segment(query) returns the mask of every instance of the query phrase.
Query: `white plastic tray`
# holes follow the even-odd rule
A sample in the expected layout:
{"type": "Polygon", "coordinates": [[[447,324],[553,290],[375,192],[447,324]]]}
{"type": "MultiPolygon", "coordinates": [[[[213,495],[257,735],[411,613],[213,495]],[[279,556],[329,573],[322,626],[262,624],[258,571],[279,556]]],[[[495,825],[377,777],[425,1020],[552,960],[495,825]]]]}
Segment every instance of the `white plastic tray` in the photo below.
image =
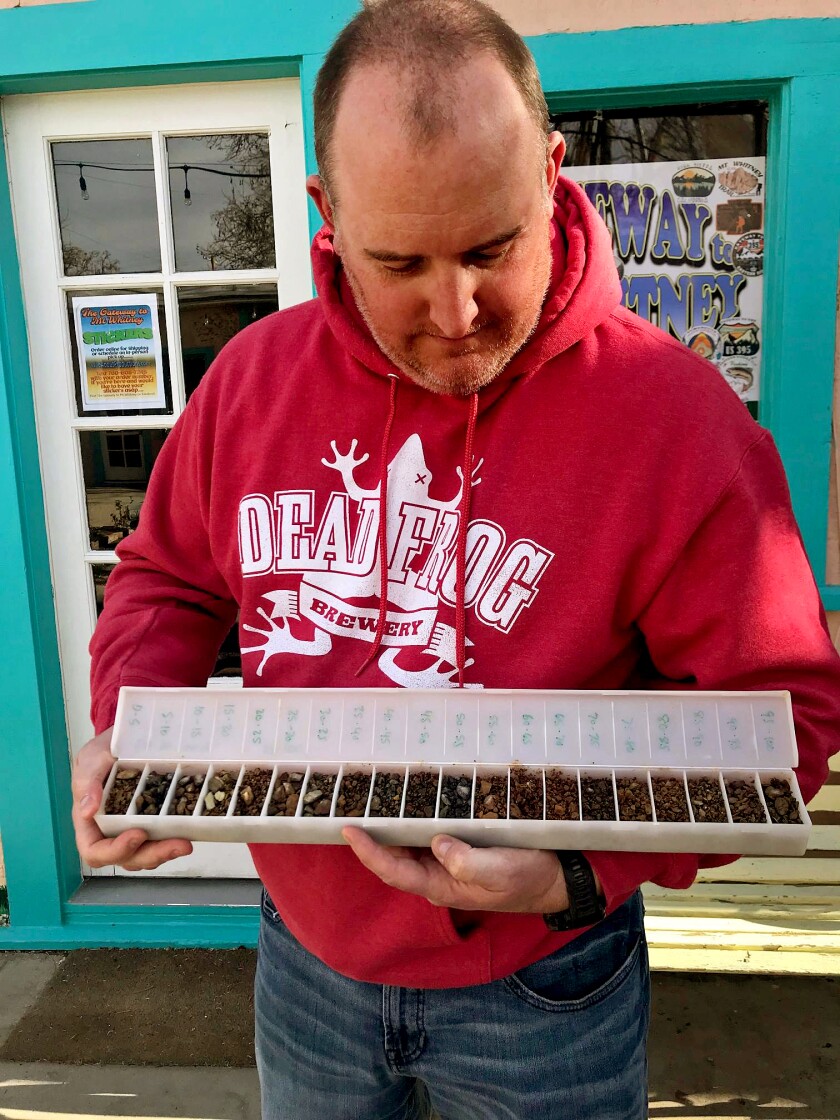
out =
{"type": "Polygon", "coordinates": [[[153,837],[252,842],[338,843],[342,826],[353,824],[371,830],[383,842],[424,846],[441,831],[475,843],[526,847],[748,854],[803,854],[811,827],[793,771],[798,759],[788,692],[555,692],[531,690],[314,690],[252,689],[244,690],[123,688],[120,697],[112,746],[116,760],[102,798],[104,808],[118,770],[138,769],[142,775],[127,813],[96,815],[105,836],[140,826],[153,837]],[[581,780],[607,776],[613,785],[616,820],[478,819],[472,816],[477,781],[497,773],[507,785],[512,767],[526,766],[544,784],[544,775],[560,770],[578,783],[578,809],[581,813],[581,780]],[[614,779],[633,775],[648,783],[658,777],[676,777],[682,783],[705,776],[721,784],[728,822],[717,824],[696,821],[687,797],[691,819],[683,824],[657,820],[653,797],[653,820],[643,822],[618,820],[614,779]],[[439,780],[434,818],[372,817],[370,803],[375,777],[380,772],[433,771],[439,780]],[[237,796],[243,772],[260,767],[272,771],[271,784],[260,817],[237,816],[237,796]],[[734,823],[724,787],[733,778],[753,783],[764,808],[764,823],[734,823]],[[773,823],[761,788],[772,778],[786,779],[799,803],[802,824],[773,823]],[[362,772],[372,776],[364,817],[335,815],[343,775],[362,772]],[[440,817],[440,779],[467,774],[470,784],[470,819],[440,817]],[[269,816],[267,811],[278,775],[293,772],[305,775],[295,817],[269,816]],[[336,774],[337,780],[328,817],[304,817],[303,806],[311,773],[336,774]],[[214,773],[233,772],[239,779],[225,817],[204,816],[204,794],[214,773]],[[140,815],[134,810],[150,772],[175,775],[159,816],[140,815]],[[202,793],[191,817],[170,813],[175,784],[184,773],[205,775],[202,793]]]}

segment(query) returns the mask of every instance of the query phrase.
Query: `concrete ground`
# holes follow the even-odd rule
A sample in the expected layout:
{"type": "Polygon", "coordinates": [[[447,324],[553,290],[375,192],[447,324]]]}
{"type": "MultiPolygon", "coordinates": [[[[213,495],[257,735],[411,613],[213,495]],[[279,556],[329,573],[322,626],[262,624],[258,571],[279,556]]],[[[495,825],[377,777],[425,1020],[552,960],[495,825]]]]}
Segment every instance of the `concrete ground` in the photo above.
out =
{"type": "MultiPolygon", "coordinates": [[[[690,1120],[704,1116],[723,1120],[840,1120],[840,1080],[837,1057],[840,1046],[840,983],[821,978],[654,975],[650,1054],[651,1120],[690,1120]]],[[[153,1120],[259,1120],[257,1076],[253,1068],[185,1068],[113,1065],[66,1065],[0,1062],[0,1120],[103,1120],[110,1117],[135,1117],[153,1120]]],[[[62,960],[59,954],[0,953],[0,1047],[53,977],[62,960]]]]}

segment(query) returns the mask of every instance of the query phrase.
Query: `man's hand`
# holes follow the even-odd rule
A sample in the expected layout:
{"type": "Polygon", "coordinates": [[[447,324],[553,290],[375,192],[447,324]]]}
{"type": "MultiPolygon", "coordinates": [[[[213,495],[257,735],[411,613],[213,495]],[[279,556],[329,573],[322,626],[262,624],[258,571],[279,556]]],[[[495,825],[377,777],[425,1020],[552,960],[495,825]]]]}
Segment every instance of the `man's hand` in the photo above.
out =
{"type": "Polygon", "coordinates": [[[382,846],[368,832],[356,827],[345,827],[341,833],[362,863],[388,885],[426,898],[434,905],[455,909],[536,913],[552,913],[567,910],[569,903],[565,880],[560,862],[554,852],[500,847],[476,848],[453,837],[438,835],[432,841],[431,850],[382,846]]]}
{"type": "Polygon", "coordinates": [[[88,742],[79,753],[74,766],[72,783],[73,797],[73,819],[79,853],[90,866],[96,868],[115,865],[131,871],[155,869],[171,859],[190,854],[193,846],[187,840],[173,840],[149,841],[147,834],[139,829],[132,829],[110,839],[105,838],[93,819],[101,803],[104,783],[114,762],[110,749],[113,728],[109,728],[88,742]]]}

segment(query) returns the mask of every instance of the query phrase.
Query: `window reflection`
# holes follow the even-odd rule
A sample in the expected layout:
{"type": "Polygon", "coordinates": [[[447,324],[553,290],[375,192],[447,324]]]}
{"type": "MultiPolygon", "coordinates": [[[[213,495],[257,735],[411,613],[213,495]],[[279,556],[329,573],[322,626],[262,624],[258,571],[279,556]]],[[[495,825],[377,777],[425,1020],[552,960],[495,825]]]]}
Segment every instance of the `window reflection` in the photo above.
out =
{"type": "Polygon", "coordinates": [[[253,133],[205,136],[171,137],[167,140],[170,191],[176,270],[181,271],[275,268],[274,232],[268,135],[253,133]]]}
{"type": "Polygon", "coordinates": [[[51,145],[58,218],[61,237],[64,273],[68,276],[160,272],[161,263],[152,144],[149,139],[56,142],[51,145]]]}
{"type": "Polygon", "coordinates": [[[105,586],[108,579],[115,566],[114,564],[92,564],[90,568],[93,581],[95,603],[97,619],[102,612],[104,605],[105,586]]]}
{"type": "Polygon", "coordinates": [[[79,433],[90,544],[91,550],[113,550],[120,541],[137,527],[152,467],[167,435],[166,429],[146,430],[84,431],[79,433]]]}
{"type": "Polygon", "coordinates": [[[191,395],[214,358],[228,341],[243,328],[278,309],[277,288],[273,285],[226,286],[181,288],[178,293],[180,329],[183,359],[185,389],[187,398],[191,395]]]}
{"type": "Polygon", "coordinates": [[[606,110],[555,114],[552,119],[553,127],[563,133],[567,145],[566,166],[582,166],[734,158],[762,155],[766,153],[766,107],[763,102],[748,103],[685,106],[630,110],[606,110]]]}

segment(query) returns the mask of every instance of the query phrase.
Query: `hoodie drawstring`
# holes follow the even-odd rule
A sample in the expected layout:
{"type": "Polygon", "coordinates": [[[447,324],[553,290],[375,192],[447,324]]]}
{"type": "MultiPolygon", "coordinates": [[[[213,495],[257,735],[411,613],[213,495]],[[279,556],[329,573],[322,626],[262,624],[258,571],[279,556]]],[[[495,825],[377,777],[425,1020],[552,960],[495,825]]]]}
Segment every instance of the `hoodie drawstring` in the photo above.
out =
{"type": "Polygon", "coordinates": [[[459,526],[456,547],[456,653],[459,688],[464,688],[464,678],[466,647],[466,611],[465,607],[466,559],[466,545],[470,511],[473,469],[473,446],[478,406],[478,393],[474,392],[471,396],[465,442],[461,500],[459,511],[459,526]]]}
{"type": "Polygon", "coordinates": [[[369,653],[357,671],[356,676],[360,675],[375,658],[380,649],[386,623],[388,578],[387,529],[387,499],[388,455],[390,435],[395,415],[398,380],[397,374],[389,374],[390,387],[389,410],[384,429],[381,448],[379,472],[380,484],[380,496],[378,531],[378,545],[380,576],[379,599],[379,610],[373,643],[369,653]]]}
{"type": "MultiPolygon", "coordinates": [[[[459,506],[459,523],[455,554],[456,576],[456,623],[455,628],[458,687],[463,689],[466,652],[466,610],[465,606],[466,560],[466,547],[471,499],[473,467],[473,449],[478,407],[478,392],[471,395],[466,431],[461,494],[459,506]]],[[[397,374],[389,374],[390,386],[389,408],[382,439],[379,470],[380,484],[379,490],[380,506],[378,529],[379,572],[380,576],[378,617],[371,650],[357,671],[356,676],[360,675],[376,657],[381,647],[385,629],[387,613],[388,583],[387,508],[388,456],[391,430],[395,416],[398,379],[397,374]]]]}

